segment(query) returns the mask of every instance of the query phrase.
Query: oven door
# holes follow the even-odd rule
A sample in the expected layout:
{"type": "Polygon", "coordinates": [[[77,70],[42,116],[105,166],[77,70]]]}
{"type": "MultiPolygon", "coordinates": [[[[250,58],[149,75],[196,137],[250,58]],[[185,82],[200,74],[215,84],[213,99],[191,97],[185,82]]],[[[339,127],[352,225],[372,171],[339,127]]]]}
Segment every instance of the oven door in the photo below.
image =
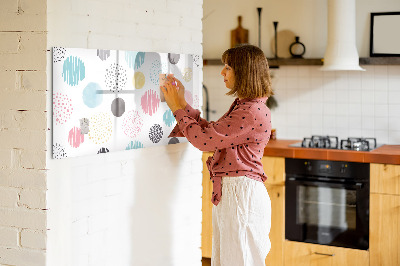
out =
{"type": "Polygon", "coordinates": [[[360,249],[367,250],[369,245],[369,187],[368,183],[354,183],[323,181],[316,179],[311,182],[309,178],[289,177],[287,175],[286,182],[285,231],[286,239],[296,241],[360,249]]]}

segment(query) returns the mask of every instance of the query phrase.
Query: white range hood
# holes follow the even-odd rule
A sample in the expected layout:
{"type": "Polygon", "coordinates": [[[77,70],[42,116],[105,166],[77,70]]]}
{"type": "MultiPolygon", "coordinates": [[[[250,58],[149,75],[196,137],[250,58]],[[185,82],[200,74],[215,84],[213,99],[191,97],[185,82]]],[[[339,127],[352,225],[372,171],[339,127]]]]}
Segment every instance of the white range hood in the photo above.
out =
{"type": "Polygon", "coordinates": [[[323,64],[320,70],[327,71],[353,70],[362,71],[366,71],[359,66],[359,57],[356,46],[356,21],[355,17],[356,13],[356,8],[355,0],[328,0],[328,41],[323,64]]]}

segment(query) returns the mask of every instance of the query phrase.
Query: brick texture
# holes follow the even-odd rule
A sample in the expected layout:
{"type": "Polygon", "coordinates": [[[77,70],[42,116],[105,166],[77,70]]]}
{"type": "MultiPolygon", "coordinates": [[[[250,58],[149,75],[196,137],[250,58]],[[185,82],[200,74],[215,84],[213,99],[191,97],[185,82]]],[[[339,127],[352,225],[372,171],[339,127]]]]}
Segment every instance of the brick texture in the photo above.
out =
{"type": "Polygon", "coordinates": [[[47,84],[46,69],[47,61],[46,57],[47,45],[47,0],[32,1],[24,0],[1,0],[0,5],[0,139],[0,265],[45,265],[46,251],[46,231],[47,227],[46,196],[46,145],[47,116],[46,107],[46,94],[47,84]]]}

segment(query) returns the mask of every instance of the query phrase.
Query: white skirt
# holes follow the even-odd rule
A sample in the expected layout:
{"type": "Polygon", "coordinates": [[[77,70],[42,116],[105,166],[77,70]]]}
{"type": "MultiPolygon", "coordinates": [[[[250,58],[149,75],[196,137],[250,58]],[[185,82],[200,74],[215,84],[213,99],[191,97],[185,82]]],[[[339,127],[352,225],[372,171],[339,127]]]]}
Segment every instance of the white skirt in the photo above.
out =
{"type": "Polygon", "coordinates": [[[238,177],[222,177],[222,195],[221,200],[217,206],[213,205],[212,216],[213,229],[212,246],[212,253],[211,266],[260,266],[265,265],[265,259],[271,247],[269,235],[271,224],[271,202],[267,191],[263,183],[244,176],[238,177]]]}

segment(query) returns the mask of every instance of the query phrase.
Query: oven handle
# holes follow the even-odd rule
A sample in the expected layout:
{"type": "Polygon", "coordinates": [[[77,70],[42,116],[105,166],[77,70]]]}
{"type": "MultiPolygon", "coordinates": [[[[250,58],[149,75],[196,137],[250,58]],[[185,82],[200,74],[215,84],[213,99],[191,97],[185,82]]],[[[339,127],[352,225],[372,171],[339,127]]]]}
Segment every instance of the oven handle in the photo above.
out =
{"type": "Polygon", "coordinates": [[[301,178],[292,177],[288,177],[287,180],[288,181],[300,183],[306,185],[319,185],[317,184],[328,185],[332,184],[335,185],[339,185],[350,188],[356,189],[360,189],[363,187],[363,183],[362,182],[350,183],[342,182],[338,182],[326,181],[326,182],[318,180],[319,181],[313,181],[305,180],[301,178]]]}

